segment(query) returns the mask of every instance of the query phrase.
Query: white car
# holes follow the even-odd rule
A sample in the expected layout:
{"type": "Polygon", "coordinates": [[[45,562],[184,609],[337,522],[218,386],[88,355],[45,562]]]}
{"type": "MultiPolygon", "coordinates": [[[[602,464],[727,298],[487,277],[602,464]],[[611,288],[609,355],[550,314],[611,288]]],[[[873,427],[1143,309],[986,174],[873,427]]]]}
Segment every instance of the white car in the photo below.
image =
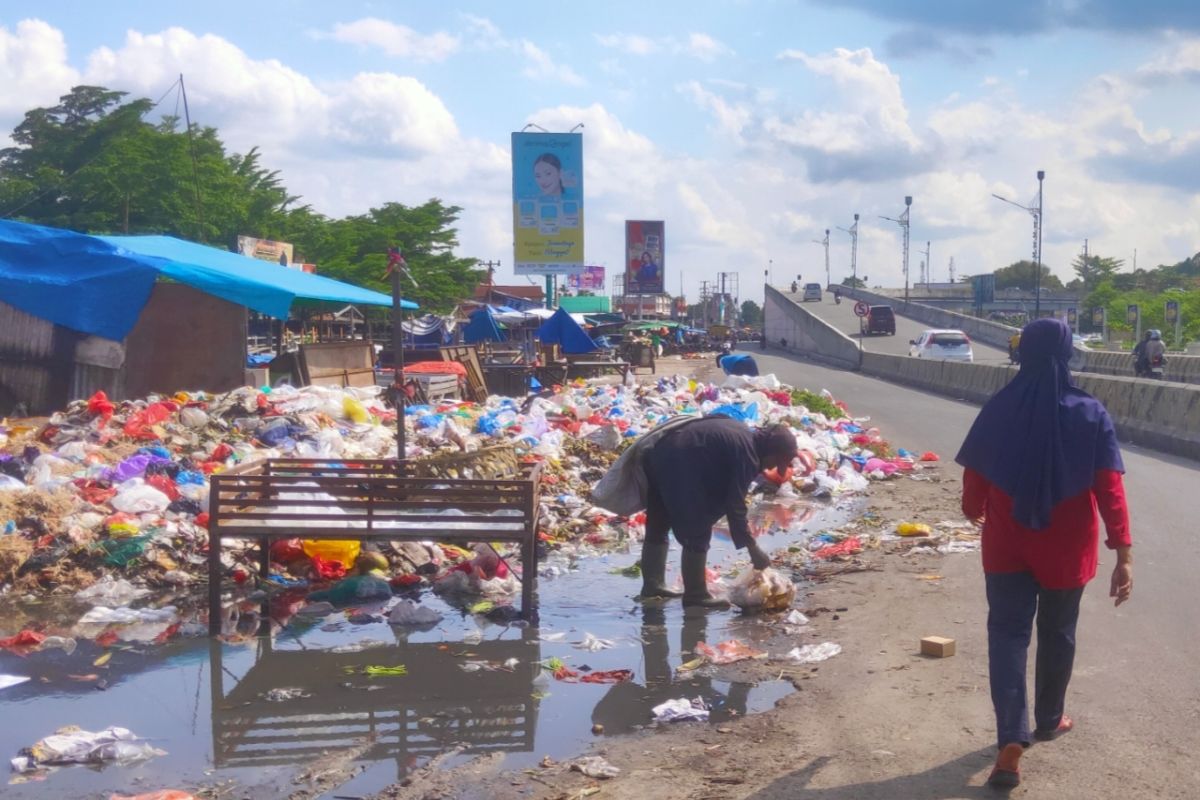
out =
{"type": "Polygon", "coordinates": [[[969,336],[960,330],[940,329],[924,330],[918,339],[910,341],[910,357],[973,362],[973,352],[969,336]]]}
{"type": "Polygon", "coordinates": [[[804,286],[802,302],[806,302],[812,300],[819,302],[822,300],[822,289],[820,283],[808,283],[804,286]]]}

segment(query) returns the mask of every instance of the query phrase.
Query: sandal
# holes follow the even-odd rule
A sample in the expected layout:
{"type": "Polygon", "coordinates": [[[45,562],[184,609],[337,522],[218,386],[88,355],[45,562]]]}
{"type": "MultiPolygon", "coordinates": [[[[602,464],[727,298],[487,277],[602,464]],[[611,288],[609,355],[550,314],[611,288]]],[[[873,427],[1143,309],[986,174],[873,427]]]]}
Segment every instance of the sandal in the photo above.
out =
{"type": "Polygon", "coordinates": [[[1004,746],[997,757],[995,765],[987,780],[987,785],[993,788],[1005,790],[1017,787],[1020,781],[1019,761],[1024,750],[1023,744],[1013,742],[1004,746]]]}
{"type": "Polygon", "coordinates": [[[1055,729],[1047,731],[1034,730],[1034,738],[1040,741],[1051,741],[1068,732],[1073,729],[1073,721],[1067,716],[1063,714],[1058,725],[1055,729]]]}

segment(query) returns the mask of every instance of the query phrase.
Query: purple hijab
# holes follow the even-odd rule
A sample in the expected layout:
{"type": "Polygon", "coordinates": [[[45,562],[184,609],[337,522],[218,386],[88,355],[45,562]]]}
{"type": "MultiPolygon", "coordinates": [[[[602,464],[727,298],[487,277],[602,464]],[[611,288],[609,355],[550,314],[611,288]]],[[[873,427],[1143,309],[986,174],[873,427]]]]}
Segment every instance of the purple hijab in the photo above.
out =
{"type": "Polygon", "coordinates": [[[1041,530],[1049,525],[1053,508],[1062,501],[1082,493],[1092,485],[1098,469],[1124,470],[1114,426],[1103,404],[1072,384],[1067,364],[1072,354],[1071,328],[1057,319],[1040,319],[1025,326],[1020,338],[1020,369],[1018,375],[983,406],[955,459],[963,466],[973,469],[1013,498],[1013,518],[1028,529],[1041,530]]]}

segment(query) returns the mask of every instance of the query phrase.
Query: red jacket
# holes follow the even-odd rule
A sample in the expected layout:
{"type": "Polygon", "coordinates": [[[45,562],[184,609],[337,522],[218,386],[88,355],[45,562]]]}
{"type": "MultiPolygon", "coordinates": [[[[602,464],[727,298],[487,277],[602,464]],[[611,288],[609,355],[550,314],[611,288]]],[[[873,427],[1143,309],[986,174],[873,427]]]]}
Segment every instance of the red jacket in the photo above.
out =
{"type": "Polygon", "coordinates": [[[1081,588],[1095,576],[1098,563],[1098,517],[1103,518],[1107,534],[1106,546],[1110,549],[1131,545],[1128,514],[1121,473],[1111,470],[1097,470],[1091,488],[1061,502],[1053,508],[1050,525],[1039,531],[1029,529],[1012,519],[1012,498],[973,469],[966,468],[963,479],[962,511],[970,520],[983,517],[982,548],[983,569],[988,573],[1031,572],[1042,588],[1054,590],[1081,588]]]}

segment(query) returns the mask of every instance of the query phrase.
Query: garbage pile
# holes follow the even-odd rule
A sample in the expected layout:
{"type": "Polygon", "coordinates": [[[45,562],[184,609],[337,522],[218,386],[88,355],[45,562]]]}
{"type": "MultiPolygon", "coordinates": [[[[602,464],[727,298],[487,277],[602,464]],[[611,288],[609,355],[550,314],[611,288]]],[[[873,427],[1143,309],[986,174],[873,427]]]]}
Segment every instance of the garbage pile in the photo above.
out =
{"type": "MultiPolygon", "coordinates": [[[[94,607],[82,624],[149,625],[161,636],[168,613],[131,607],[153,592],[188,593],[206,582],[208,476],[263,458],[378,459],[393,455],[395,415],[377,388],[286,387],[244,388],[221,394],[187,393],[114,403],[99,393],[37,424],[0,421],[0,593],[69,594],[94,607]]],[[[407,409],[408,458],[477,450],[499,442],[511,444],[523,459],[544,462],[539,530],[545,550],[540,572],[548,577],[568,572],[574,559],[640,539],[645,516],[619,517],[589,502],[590,489],[629,443],[672,416],[722,414],[754,424],[788,422],[797,436],[801,452],[795,472],[771,476],[772,512],[751,514],[761,528],[797,522],[777,510],[802,497],[832,498],[863,491],[869,482],[912,472],[937,456],[892,449],[876,430],[854,420],[829,394],[792,390],[771,377],[730,377],[721,387],[678,376],[632,387],[579,381],[523,400],[493,396],[484,404],[450,401],[407,409]]],[[[233,550],[229,576],[252,589],[292,592],[296,610],[311,602],[341,606],[429,585],[444,594],[469,597],[467,609],[479,608],[479,595],[492,604],[485,612],[505,607],[520,587],[504,555],[485,545],[469,550],[437,543],[436,528],[428,541],[361,546],[356,542],[276,541],[271,549],[271,577],[257,588],[252,553],[233,550]]]]}

